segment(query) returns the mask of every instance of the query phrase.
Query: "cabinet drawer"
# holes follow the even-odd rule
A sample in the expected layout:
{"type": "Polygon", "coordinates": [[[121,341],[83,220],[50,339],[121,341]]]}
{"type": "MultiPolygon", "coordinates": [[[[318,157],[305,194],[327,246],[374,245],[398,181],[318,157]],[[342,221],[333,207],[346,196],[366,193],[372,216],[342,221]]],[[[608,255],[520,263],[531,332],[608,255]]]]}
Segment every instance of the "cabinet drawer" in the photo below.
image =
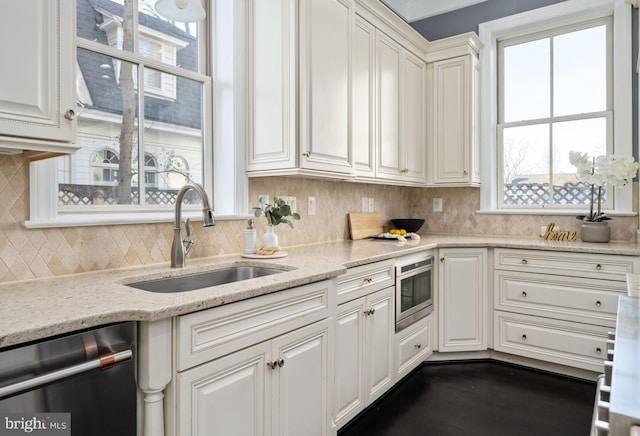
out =
{"type": "Polygon", "coordinates": [[[351,268],[344,274],[338,277],[337,284],[337,303],[340,304],[352,300],[393,285],[395,276],[393,263],[391,259],[388,261],[383,261],[351,268]]]}
{"type": "Polygon", "coordinates": [[[499,351],[598,372],[602,372],[604,368],[603,362],[606,357],[606,347],[607,333],[611,328],[605,327],[581,324],[565,321],[534,317],[526,315],[496,311],[494,319],[495,325],[495,332],[494,349],[499,351]]]}
{"type": "Polygon", "coordinates": [[[596,324],[615,327],[618,299],[619,295],[624,295],[626,288],[623,282],[572,277],[555,276],[518,272],[495,270],[496,291],[494,303],[497,310],[513,311],[580,322],[596,324]]]}
{"type": "Polygon", "coordinates": [[[334,303],[330,300],[335,291],[334,281],[323,281],[210,309],[176,317],[177,370],[180,371],[219,357],[330,316],[329,309],[334,303]]]}
{"type": "Polygon", "coordinates": [[[495,269],[536,272],[540,273],[604,279],[620,281],[626,281],[626,274],[631,273],[638,270],[639,261],[637,257],[631,256],[603,255],[597,254],[560,252],[536,250],[502,249],[494,249],[494,261],[495,269]]]}
{"type": "Polygon", "coordinates": [[[432,320],[433,316],[429,315],[405,329],[396,335],[396,366],[398,379],[406,375],[420,364],[431,354],[433,349],[431,340],[432,334],[432,320]]]}

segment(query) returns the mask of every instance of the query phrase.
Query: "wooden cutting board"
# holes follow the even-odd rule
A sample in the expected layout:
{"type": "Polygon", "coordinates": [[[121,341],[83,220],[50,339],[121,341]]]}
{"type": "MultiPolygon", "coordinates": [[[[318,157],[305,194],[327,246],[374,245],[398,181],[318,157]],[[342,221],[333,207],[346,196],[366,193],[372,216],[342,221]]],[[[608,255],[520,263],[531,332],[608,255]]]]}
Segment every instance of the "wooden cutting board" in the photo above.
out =
{"type": "Polygon", "coordinates": [[[383,228],[384,224],[379,212],[372,212],[370,213],[349,213],[348,217],[351,239],[354,240],[363,239],[378,235],[384,232],[383,228]]]}

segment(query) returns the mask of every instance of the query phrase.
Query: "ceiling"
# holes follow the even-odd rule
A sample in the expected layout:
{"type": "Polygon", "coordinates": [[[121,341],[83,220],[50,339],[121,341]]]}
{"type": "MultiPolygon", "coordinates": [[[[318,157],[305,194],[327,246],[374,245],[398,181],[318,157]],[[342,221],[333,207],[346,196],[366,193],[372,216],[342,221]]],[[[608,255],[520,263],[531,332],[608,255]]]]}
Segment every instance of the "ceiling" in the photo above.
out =
{"type": "Polygon", "coordinates": [[[411,22],[448,12],[486,1],[488,0],[380,0],[407,22],[411,22]]]}

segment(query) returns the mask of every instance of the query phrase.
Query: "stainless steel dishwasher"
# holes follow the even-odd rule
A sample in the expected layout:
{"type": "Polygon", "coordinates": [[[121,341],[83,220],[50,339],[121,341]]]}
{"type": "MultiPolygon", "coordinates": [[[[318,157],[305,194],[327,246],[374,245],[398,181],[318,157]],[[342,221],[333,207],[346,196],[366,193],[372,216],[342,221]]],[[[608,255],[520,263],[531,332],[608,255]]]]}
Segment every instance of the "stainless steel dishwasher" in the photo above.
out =
{"type": "Polygon", "coordinates": [[[35,425],[56,425],[61,432],[52,434],[68,434],[76,436],[136,435],[136,392],[134,352],[135,348],[135,323],[127,322],[100,327],[21,346],[0,350],[0,432],[35,425]]]}

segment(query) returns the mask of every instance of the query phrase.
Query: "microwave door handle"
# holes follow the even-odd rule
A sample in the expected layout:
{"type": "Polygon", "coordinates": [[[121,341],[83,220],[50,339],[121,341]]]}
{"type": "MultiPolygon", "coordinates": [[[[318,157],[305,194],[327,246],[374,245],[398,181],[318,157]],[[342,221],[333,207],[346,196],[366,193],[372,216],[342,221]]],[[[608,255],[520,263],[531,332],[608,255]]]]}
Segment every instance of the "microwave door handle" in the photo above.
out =
{"type": "Polygon", "coordinates": [[[38,388],[44,385],[52,383],[69,377],[87,372],[91,370],[100,368],[105,369],[117,363],[132,359],[133,351],[129,349],[119,352],[106,354],[95,359],[58,370],[6,386],[0,387],[0,399],[1,399],[38,388]]]}

